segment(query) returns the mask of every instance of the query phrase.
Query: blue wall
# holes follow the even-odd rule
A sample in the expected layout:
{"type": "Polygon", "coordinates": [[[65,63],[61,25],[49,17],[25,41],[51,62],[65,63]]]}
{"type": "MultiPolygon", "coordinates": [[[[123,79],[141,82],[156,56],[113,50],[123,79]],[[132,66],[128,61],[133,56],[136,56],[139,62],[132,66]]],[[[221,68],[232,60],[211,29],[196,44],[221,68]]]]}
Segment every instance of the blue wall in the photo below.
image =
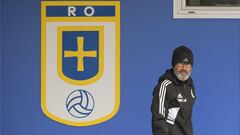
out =
{"type": "Polygon", "coordinates": [[[195,57],[193,76],[196,85],[197,99],[194,109],[193,119],[195,135],[239,135],[239,91],[239,85],[240,31],[240,21],[228,19],[180,19],[176,20],[172,18],[172,0],[131,0],[121,1],[122,14],[121,17],[121,103],[119,112],[113,119],[98,125],[87,127],[73,127],[63,125],[49,119],[43,115],[40,106],[40,0],[1,0],[1,35],[2,39],[1,44],[1,105],[1,121],[2,135],[42,135],[46,134],[69,135],[81,134],[94,135],[151,135],[151,117],[150,108],[152,97],[152,90],[159,77],[165,70],[171,66],[171,60],[172,50],[180,44],[184,44],[188,46],[193,50],[195,57]]]}
{"type": "MultiPolygon", "coordinates": [[[[1,94],[2,96],[1,92],[2,94],[2,80],[1,82],[2,78],[2,21],[0,21],[0,125],[2,125],[2,99],[1,94]]],[[[0,12],[0,20],[2,20],[2,1],[0,1],[0,9],[1,7],[0,12]]],[[[0,126],[0,133],[2,133],[2,126],[0,126]]]]}

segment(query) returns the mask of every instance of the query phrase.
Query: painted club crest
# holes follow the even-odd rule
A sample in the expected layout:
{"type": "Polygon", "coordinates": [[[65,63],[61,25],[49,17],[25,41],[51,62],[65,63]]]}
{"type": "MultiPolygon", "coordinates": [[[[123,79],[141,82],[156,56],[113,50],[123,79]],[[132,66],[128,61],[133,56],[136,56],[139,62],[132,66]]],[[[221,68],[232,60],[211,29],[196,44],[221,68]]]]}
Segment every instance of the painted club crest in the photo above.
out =
{"type": "Polygon", "coordinates": [[[43,1],[41,4],[41,106],[44,114],[48,117],[58,122],[69,125],[76,126],[87,126],[100,123],[110,119],[117,113],[120,102],[120,1],[107,1],[103,2],[97,1],[43,1]]]}

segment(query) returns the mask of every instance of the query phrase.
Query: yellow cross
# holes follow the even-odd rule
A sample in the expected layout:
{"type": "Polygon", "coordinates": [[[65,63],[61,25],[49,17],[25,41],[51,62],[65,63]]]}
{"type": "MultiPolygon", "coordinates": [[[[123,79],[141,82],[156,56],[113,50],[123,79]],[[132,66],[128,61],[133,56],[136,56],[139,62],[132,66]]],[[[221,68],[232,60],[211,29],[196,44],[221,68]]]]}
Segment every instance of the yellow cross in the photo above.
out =
{"type": "Polygon", "coordinates": [[[83,62],[84,57],[97,57],[97,55],[96,51],[84,51],[84,46],[83,48],[84,42],[84,38],[82,37],[77,37],[77,43],[78,47],[77,51],[64,51],[64,57],[77,57],[77,62],[78,60],[77,67],[77,71],[84,71],[84,60],[83,62]]]}

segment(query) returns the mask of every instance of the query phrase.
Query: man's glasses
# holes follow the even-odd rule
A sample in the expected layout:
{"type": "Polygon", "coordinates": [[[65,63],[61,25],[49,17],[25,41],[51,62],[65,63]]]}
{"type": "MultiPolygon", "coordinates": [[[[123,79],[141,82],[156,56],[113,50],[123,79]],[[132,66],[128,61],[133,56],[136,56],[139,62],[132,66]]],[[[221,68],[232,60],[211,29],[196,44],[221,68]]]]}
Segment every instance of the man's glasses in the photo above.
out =
{"type": "Polygon", "coordinates": [[[177,63],[176,67],[177,66],[179,68],[184,68],[184,67],[189,70],[192,68],[191,64],[181,63],[177,63]]]}

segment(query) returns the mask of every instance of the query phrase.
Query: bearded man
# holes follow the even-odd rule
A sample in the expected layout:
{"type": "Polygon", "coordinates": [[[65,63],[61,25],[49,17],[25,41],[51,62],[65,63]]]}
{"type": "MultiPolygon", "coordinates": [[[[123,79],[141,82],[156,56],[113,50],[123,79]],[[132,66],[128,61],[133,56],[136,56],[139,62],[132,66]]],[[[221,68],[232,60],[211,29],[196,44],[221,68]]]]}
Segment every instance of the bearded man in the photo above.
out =
{"type": "Polygon", "coordinates": [[[192,115],[192,111],[194,102],[196,98],[194,85],[192,80],[190,76],[192,71],[193,63],[193,55],[192,51],[188,48],[184,46],[181,46],[174,49],[172,59],[172,68],[167,70],[163,75],[159,78],[158,83],[155,87],[153,93],[153,97],[151,109],[152,115],[152,131],[153,135],[193,135],[192,120],[191,121],[192,115]]]}

